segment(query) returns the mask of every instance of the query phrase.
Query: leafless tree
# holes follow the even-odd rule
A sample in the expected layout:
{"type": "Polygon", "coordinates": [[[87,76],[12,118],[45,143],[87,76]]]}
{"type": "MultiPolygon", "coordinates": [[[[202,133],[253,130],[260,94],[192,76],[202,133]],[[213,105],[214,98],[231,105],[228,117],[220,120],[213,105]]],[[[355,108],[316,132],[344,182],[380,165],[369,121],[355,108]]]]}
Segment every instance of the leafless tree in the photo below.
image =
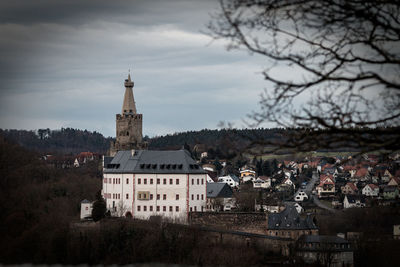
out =
{"type": "Polygon", "coordinates": [[[260,100],[260,109],[249,115],[251,126],[274,125],[298,130],[289,131],[287,138],[283,140],[280,147],[293,148],[299,151],[309,151],[323,148],[330,149],[339,147],[362,148],[363,152],[384,149],[388,151],[399,150],[400,143],[400,1],[323,0],[220,0],[220,11],[214,16],[208,26],[210,35],[217,39],[229,40],[228,49],[244,49],[254,55],[264,57],[267,67],[262,73],[266,81],[266,86],[260,100]]]}

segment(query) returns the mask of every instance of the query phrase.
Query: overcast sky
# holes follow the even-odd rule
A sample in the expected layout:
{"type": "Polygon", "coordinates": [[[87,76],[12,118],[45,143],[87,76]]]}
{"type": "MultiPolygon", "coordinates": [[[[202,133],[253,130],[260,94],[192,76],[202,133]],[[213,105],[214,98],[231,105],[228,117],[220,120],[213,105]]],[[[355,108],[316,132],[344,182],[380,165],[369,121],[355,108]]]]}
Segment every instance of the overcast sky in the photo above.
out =
{"type": "Polygon", "coordinates": [[[115,136],[115,114],[120,112],[125,88],[122,84],[130,69],[135,84],[134,93],[138,112],[143,114],[143,134],[152,136],[183,131],[217,128],[219,121],[233,121],[237,127],[243,126],[242,120],[256,107],[265,84],[260,73],[263,68],[262,60],[240,51],[226,51],[223,41],[214,41],[205,33],[211,14],[217,12],[218,1],[177,0],[111,1],[58,1],[50,0],[32,1],[2,0],[0,4],[0,77],[1,98],[0,109],[0,129],[28,129],[69,127],[99,131],[106,136],[115,136]]]}

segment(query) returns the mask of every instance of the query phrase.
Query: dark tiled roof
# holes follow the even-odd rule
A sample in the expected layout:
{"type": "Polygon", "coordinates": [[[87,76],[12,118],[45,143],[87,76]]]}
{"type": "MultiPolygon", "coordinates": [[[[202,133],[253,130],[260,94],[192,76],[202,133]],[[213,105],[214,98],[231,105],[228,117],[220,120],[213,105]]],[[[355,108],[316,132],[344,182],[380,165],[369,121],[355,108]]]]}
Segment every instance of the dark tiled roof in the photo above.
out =
{"type": "Polygon", "coordinates": [[[131,149],[126,151],[118,151],[115,156],[109,164],[105,165],[104,173],[140,173],[181,174],[207,174],[191,157],[189,152],[185,150],[167,151],[137,150],[132,154],[131,149]]]}
{"type": "Polygon", "coordinates": [[[232,198],[233,194],[233,192],[230,186],[226,183],[207,183],[207,198],[232,198]]]}
{"type": "Polygon", "coordinates": [[[293,205],[288,205],[283,212],[277,213],[273,213],[268,215],[268,230],[289,230],[318,229],[314,223],[311,217],[307,215],[307,218],[301,218],[296,209],[293,205]]]}
{"type": "Polygon", "coordinates": [[[113,158],[113,157],[108,156],[104,156],[104,167],[105,167],[109,164],[110,164],[113,158]]]}

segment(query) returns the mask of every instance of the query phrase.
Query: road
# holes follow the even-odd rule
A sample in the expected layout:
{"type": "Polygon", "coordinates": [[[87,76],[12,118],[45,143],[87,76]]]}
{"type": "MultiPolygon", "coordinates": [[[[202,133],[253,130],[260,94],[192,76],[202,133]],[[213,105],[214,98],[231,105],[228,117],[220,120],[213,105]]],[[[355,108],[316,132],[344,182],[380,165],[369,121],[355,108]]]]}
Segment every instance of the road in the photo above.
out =
{"type": "Polygon", "coordinates": [[[301,190],[302,190],[313,200],[314,204],[321,208],[329,211],[333,213],[335,213],[337,210],[331,208],[325,205],[319,200],[317,196],[312,194],[312,190],[313,190],[315,184],[319,182],[319,175],[317,171],[314,171],[312,175],[312,177],[309,183],[307,184],[305,189],[303,189],[299,188],[295,194],[301,190]]]}

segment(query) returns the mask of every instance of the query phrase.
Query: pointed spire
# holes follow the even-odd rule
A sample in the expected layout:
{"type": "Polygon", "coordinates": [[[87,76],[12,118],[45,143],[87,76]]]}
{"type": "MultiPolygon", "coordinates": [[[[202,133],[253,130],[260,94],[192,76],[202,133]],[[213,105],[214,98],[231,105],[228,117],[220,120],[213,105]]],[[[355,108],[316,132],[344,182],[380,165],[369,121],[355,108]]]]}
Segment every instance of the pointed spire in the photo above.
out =
{"type": "Polygon", "coordinates": [[[136,114],[136,109],[133,92],[134,82],[131,80],[130,73],[128,75],[128,79],[125,80],[124,84],[126,88],[125,92],[124,97],[123,105],[121,114],[130,114],[128,113],[136,114]]]}

